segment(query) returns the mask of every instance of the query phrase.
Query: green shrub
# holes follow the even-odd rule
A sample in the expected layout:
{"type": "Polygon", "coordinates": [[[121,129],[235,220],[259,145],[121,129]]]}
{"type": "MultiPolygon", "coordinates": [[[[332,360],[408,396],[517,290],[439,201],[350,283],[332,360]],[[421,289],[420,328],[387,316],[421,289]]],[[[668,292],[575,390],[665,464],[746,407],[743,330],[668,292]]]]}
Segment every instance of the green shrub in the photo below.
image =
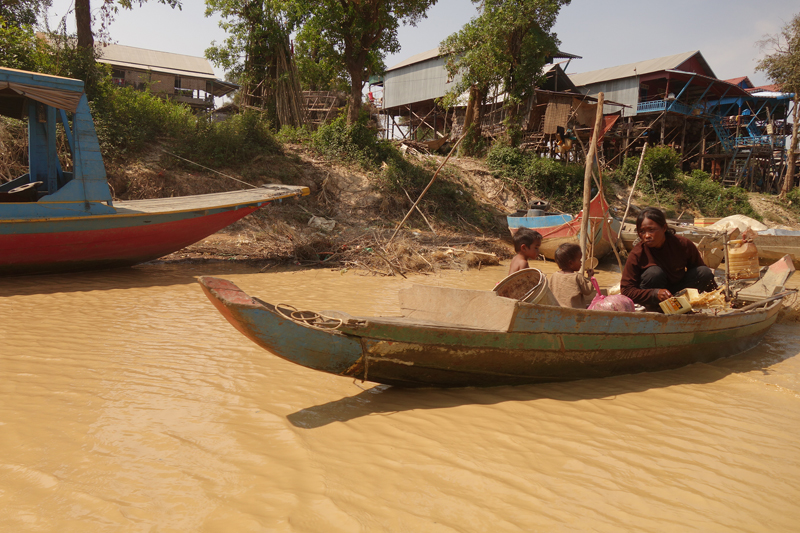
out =
{"type": "Polygon", "coordinates": [[[643,173],[651,175],[657,186],[667,186],[673,183],[679,173],[679,167],[681,160],[681,156],[673,148],[666,146],[658,146],[648,149],[645,155],[643,166],[643,173]]]}
{"type": "Polygon", "coordinates": [[[639,163],[640,158],[636,157],[627,157],[614,175],[619,178],[617,180],[626,185],[632,185],[635,178],[639,163]]]}
{"type": "Polygon", "coordinates": [[[796,212],[800,213],[800,188],[796,187],[788,192],[786,196],[787,203],[787,207],[795,211],[796,212]]]}
{"type": "Polygon", "coordinates": [[[709,180],[711,176],[710,175],[710,174],[706,172],[699,169],[694,169],[691,173],[691,177],[696,179],[709,180]]]}
{"type": "Polygon", "coordinates": [[[582,206],[583,184],[585,170],[583,165],[568,164],[548,158],[542,158],[535,154],[527,154],[514,147],[494,145],[486,158],[487,165],[500,177],[514,182],[520,186],[532,191],[540,197],[549,198],[554,206],[565,211],[578,211],[582,206]]]}
{"type": "Polygon", "coordinates": [[[194,117],[194,127],[179,131],[174,143],[174,148],[177,154],[197,162],[213,166],[245,164],[257,156],[281,153],[280,146],[273,135],[270,123],[261,112],[253,111],[246,111],[243,113],[234,115],[221,122],[215,122],[202,117],[194,117]]]}
{"type": "Polygon", "coordinates": [[[375,131],[367,126],[368,115],[364,114],[355,124],[347,125],[345,117],[341,116],[330,123],[322,126],[311,137],[312,145],[317,151],[331,158],[360,164],[364,168],[368,170],[376,170],[383,162],[392,157],[393,148],[390,142],[378,139],[375,131]]]}
{"type": "Polygon", "coordinates": [[[150,142],[167,137],[178,137],[193,126],[194,117],[188,107],[176,104],[158,97],[148,91],[137,91],[129,87],[112,91],[102,98],[95,99],[91,104],[92,111],[99,139],[105,151],[116,155],[127,152],[135,153],[141,150],[150,142]]]}
{"type": "Polygon", "coordinates": [[[247,111],[219,122],[212,121],[207,117],[195,115],[187,106],[164,99],[147,91],[138,91],[127,87],[112,91],[91,103],[99,140],[105,154],[113,157],[128,153],[136,153],[155,141],[162,141],[177,155],[205,165],[220,166],[242,164],[260,154],[270,154],[279,152],[280,148],[271,131],[269,122],[259,112],[247,111]]]}
{"type": "Polygon", "coordinates": [[[276,138],[280,143],[299,144],[309,142],[311,139],[312,133],[306,126],[296,127],[285,125],[276,133],[276,138]]]}
{"type": "Polygon", "coordinates": [[[499,173],[507,174],[505,176],[515,176],[519,175],[522,168],[524,168],[527,158],[523,152],[517,148],[497,143],[495,143],[489,151],[486,157],[486,164],[492,169],[499,173]]]}
{"type": "MultiPolygon", "coordinates": [[[[655,146],[647,149],[644,159],[639,179],[648,178],[650,174],[657,187],[672,185],[679,174],[680,156],[673,148],[666,146],[655,146]]],[[[618,170],[620,179],[626,186],[632,184],[638,167],[640,157],[627,157],[618,170]]]]}
{"type": "Polygon", "coordinates": [[[697,209],[705,216],[724,217],[736,214],[742,214],[760,221],[762,217],[753,209],[748,200],[747,191],[739,187],[726,188],[716,182],[702,177],[684,176],[680,183],[681,202],[685,205],[687,204],[697,209]]]}

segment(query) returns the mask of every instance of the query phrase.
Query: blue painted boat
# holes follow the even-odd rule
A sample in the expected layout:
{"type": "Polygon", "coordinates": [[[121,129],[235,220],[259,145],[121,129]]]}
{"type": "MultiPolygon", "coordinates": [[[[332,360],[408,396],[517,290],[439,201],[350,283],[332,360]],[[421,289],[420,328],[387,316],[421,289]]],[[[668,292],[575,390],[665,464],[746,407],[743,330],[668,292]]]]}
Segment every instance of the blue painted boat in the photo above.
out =
{"type": "Polygon", "coordinates": [[[415,285],[400,292],[401,317],[355,317],[337,311],[300,311],[285,305],[274,305],[249,296],[230,281],[205,276],[198,281],[215,307],[235,328],[259,346],[284,359],[312,369],[351,378],[406,387],[449,387],[509,385],[576,380],[669,369],[737,354],[757,345],[778,316],[781,295],[770,297],[723,316],[703,314],[672,315],[594,311],[536,304],[500,296],[495,292],[415,285]]]}
{"type": "Polygon", "coordinates": [[[28,121],[29,172],[0,186],[0,274],[30,274],[128,266],[158,258],[187,246],[229,225],[272,201],[309,194],[308,187],[273,185],[248,190],[193,196],[133,201],[117,201],[113,199],[108,184],[98,141],[82,81],[0,67],[0,115],[28,121]],[[73,172],[64,171],[58,159],[55,128],[60,121],[63,126],[73,163],[73,172]]]}
{"type": "MultiPolygon", "coordinates": [[[[574,217],[568,214],[520,217],[514,216],[507,216],[507,223],[512,236],[521,228],[529,228],[537,231],[544,237],[538,252],[549,260],[555,260],[555,250],[563,243],[579,243],[583,211],[574,217]]],[[[609,215],[609,207],[602,195],[598,194],[591,200],[589,208],[590,224],[590,238],[592,255],[599,260],[612,251],[611,243],[616,241],[616,234],[620,223],[609,215]]]]}

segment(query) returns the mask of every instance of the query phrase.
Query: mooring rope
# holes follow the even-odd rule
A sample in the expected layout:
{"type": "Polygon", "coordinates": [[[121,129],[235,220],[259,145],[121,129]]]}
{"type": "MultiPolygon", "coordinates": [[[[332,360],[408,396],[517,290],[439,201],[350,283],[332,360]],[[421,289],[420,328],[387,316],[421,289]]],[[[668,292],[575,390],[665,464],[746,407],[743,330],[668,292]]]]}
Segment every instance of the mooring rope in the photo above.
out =
{"type": "Polygon", "coordinates": [[[204,169],[218,174],[225,177],[241,183],[253,188],[258,188],[258,186],[251,184],[239,179],[202,165],[200,164],[162,149],[161,151],[167,154],[187,162],[198,166],[204,169]]]}
{"type": "Polygon", "coordinates": [[[343,319],[327,316],[311,311],[299,310],[294,306],[287,304],[280,303],[275,305],[276,312],[287,319],[313,328],[322,330],[337,329],[343,325],[343,319]],[[285,310],[289,311],[289,315],[285,310]]]}

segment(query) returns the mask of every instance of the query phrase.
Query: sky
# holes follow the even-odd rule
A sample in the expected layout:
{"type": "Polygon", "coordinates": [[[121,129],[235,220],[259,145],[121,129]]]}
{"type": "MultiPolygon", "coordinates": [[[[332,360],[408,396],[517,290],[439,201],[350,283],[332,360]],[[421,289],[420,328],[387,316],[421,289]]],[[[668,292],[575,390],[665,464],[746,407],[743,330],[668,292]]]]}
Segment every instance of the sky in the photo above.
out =
{"type": "MultiPolygon", "coordinates": [[[[573,60],[568,67],[567,73],[579,73],[699,49],[719,79],[747,76],[756,86],[769,83],[764,74],[755,72],[756,63],[764,55],[754,43],[768,34],[776,34],[800,9],[798,0],[673,0],[669,2],[650,0],[574,0],[562,9],[555,27],[563,51],[582,56],[581,60],[573,60]]],[[[226,35],[218,26],[218,19],[204,17],[205,5],[202,0],[184,0],[180,11],[151,0],[141,7],[119,13],[109,28],[112,41],[118,44],[202,57],[213,41],[222,42],[226,35]]],[[[434,48],[448,35],[457,31],[478,13],[471,0],[440,0],[416,27],[403,26],[399,33],[401,52],[386,57],[385,64],[390,67],[414,55],[434,48]]],[[[59,19],[75,7],[72,0],[53,0],[49,20],[51,28],[57,26],[59,19]]],[[[68,27],[74,32],[74,12],[68,15],[68,27]]],[[[215,71],[222,79],[224,72],[215,66],[215,71]]]]}

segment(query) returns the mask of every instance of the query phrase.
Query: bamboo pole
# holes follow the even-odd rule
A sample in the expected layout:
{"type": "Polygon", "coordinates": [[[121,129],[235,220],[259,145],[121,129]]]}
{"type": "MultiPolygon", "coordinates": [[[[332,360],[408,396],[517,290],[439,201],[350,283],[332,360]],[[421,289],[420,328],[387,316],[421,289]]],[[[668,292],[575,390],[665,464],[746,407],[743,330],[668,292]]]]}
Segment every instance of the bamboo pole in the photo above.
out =
{"type": "Polygon", "coordinates": [[[619,239],[621,237],[621,233],[631,204],[632,198],[638,179],[640,175],[643,164],[643,162],[648,143],[649,142],[645,141],[640,158],[635,177],[627,202],[626,207],[621,223],[617,238],[619,239]]]}
{"type": "Polygon", "coordinates": [[[393,234],[387,243],[387,245],[391,243],[403,225],[417,206],[428,190],[436,179],[439,173],[462,141],[466,135],[465,131],[455,144],[448,155],[437,169],[430,181],[399,224],[398,225],[393,234]]]}
{"type": "Polygon", "coordinates": [[[590,145],[586,160],[584,179],[583,204],[583,213],[581,223],[580,245],[583,255],[583,259],[580,271],[582,276],[586,269],[587,253],[588,249],[587,246],[589,227],[589,221],[590,215],[589,210],[591,199],[592,168],[595,158],[601,125],[603,117],[604,93],[600,92],[598,96],[597,110],[593,134],[590,140],[590,145]]]}

